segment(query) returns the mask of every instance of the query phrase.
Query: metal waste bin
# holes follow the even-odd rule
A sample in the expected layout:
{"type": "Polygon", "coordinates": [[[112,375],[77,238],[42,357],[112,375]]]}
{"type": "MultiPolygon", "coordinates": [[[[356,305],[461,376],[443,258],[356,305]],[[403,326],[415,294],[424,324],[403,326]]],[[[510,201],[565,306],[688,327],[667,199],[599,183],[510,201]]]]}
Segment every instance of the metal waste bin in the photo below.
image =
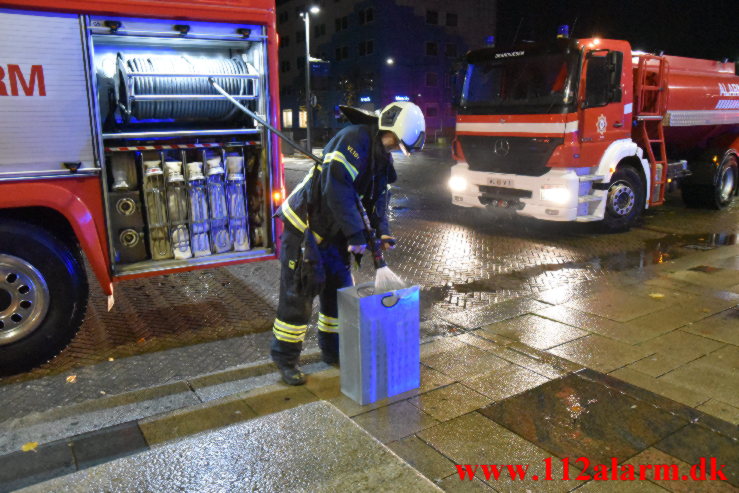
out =
{"type": "Polygon", "coordinates": [[[341,392],[362,405],[420,387],[420,372],[419,285],[388,293],[374,294],[374,284],[369,283],[338,290],[340,346],[340,370],[341,392]]]}

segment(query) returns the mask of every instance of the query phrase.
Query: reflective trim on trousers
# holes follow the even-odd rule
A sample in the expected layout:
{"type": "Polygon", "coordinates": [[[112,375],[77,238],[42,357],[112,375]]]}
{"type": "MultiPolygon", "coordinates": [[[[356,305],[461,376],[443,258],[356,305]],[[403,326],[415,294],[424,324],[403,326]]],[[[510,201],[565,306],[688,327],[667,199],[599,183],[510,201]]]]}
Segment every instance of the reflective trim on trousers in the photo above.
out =
{"type": "Polygon", "coordinates": [[[334,333],[338,332],[338,319],[333,317],[329,317],[323,314],[324,313],[319,313],[318,324],[318,329],[321,331],[334,333]]]}
{"type": "Polygon", "coordinates": [[[277,339],[286,342],[303,342],[304,340],[307,329],[307,325],[295,325],[289,324],[276,318],[273,327],[273,333],[277,339]]]}

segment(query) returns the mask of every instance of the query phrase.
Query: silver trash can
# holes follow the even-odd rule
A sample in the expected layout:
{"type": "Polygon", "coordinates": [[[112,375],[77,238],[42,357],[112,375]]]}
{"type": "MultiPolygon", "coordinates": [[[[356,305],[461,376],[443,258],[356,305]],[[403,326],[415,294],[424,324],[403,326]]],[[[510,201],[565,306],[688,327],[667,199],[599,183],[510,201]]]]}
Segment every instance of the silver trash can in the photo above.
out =
{"type": "Polygon", "coordinates": [[[341,392],[363,405],[420,387],[420,342],[419,285],[388,293],[374,294],[374,284],[369,283],[338,290],[340,349],[340,370],[341,392]]]}

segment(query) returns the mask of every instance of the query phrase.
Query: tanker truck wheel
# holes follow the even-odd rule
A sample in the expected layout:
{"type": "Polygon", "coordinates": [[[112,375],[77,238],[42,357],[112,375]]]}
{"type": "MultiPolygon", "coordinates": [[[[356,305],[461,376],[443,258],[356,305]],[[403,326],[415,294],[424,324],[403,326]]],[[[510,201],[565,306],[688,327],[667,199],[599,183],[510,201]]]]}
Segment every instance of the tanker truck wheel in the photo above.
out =
{"type": "Polygon", "coordinates": [[[608,232],[617,232],[626,231],[636,222],[643,212],[645,204],[645,197],[644,184],[640,176],[633,168],[626,166],[618,169],[613,175],[607,192],[605,212],[602,227],[608,232]]]}
{"type": "Polygon", "coordinates": [[[27,223],[15,221],[3,221],[0,225],[0,376],[8,375],[28,370],[54,357],[70,342],[82,324],[87,302],[88,288],[84,265],[71,247],[40,227],[27,223]]]}
{"type": "Polygon", "coordinates": [[[717,169],[715,183],[710,191],[710,195],[707,197],[709,206],[715,209],[722,209],[728,206],[732,201],[737,189],[737,181],[739,172],[739,168],[736,156],[728,153],[724,158],[721,164],[717,169]]]}

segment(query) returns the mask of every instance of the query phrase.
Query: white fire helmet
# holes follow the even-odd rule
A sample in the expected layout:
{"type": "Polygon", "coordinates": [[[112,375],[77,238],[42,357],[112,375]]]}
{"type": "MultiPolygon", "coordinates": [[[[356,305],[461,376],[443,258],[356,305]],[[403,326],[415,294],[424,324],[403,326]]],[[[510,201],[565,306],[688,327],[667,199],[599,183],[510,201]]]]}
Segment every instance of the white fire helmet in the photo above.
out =
{"type": "Polygon", "coordinates": [[[421,150],[423,147],[425,139],[425,121],[424,116],[420,108],[412,102],[395,102],[388,105],[381,111],[379,121],[379,130],[393,132],[399,140],[400,147],[404,154],[409,155],[410,152],[421,150]]]}

